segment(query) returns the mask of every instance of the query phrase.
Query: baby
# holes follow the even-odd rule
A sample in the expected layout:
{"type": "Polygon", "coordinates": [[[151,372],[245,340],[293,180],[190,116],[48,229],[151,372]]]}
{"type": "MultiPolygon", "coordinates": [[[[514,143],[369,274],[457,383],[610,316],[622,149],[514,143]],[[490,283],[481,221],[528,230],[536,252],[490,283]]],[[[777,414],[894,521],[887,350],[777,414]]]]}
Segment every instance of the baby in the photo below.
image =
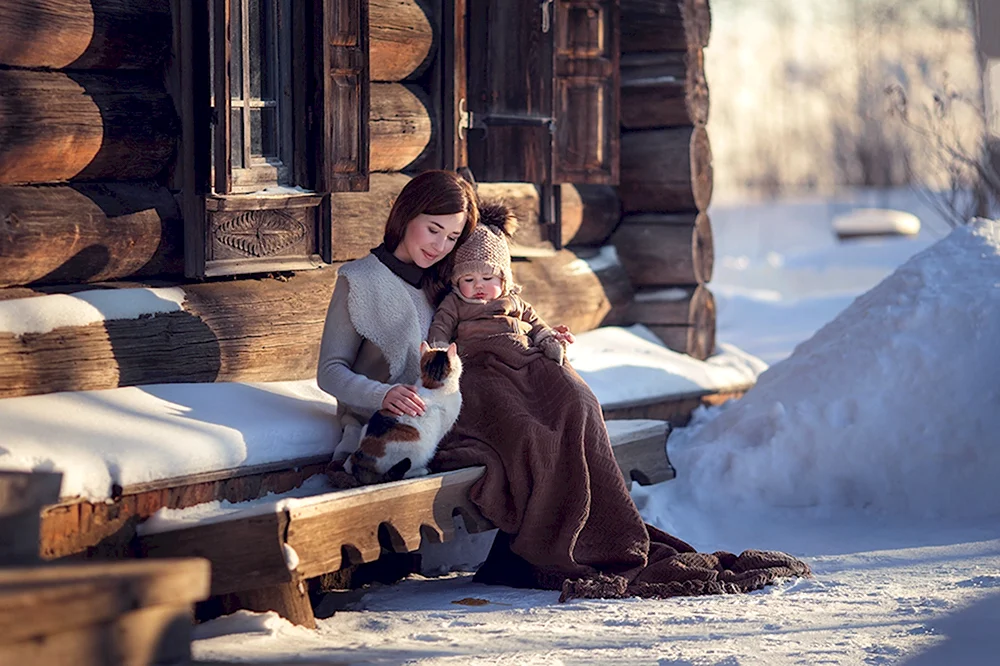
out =
{"type": "Polygon", "coordinates": [[[564,348],[554,331],[536,314],[531,305],[519,297],[520,287],[513,282],[508,241],[517,228],[516,218],[507,206],[501,203],[480,203],[480,223],[467,239],[455,252],[452,284],[455,288],[445,298],[435,313],[428,335],[432,347],[445,346],[455,340],[460,354],[469,343],[503,335],[524,347],[526,353],[537,353],[538,348],[545,356],[563,365],[564,348]]]}

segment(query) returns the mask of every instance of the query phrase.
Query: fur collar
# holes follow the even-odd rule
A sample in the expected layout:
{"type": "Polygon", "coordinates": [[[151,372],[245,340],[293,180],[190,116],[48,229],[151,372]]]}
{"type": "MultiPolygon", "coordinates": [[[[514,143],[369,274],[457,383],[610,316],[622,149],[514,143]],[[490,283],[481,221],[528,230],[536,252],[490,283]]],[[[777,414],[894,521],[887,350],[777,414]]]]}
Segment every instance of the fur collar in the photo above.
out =
{"type": "Polygon", "coordinates": [[[358,334],[373,343],[382,353],[389,365],[391,383],[416,383],[420,377],[419,346],[429,328],[433,311],[422,290],[408,284],[393,272],[374,255],[369,255],[361,259],[346,263],[339,270],[339,276],[348,278],[349,286],[348,309],[351,322],[358,334]]]}

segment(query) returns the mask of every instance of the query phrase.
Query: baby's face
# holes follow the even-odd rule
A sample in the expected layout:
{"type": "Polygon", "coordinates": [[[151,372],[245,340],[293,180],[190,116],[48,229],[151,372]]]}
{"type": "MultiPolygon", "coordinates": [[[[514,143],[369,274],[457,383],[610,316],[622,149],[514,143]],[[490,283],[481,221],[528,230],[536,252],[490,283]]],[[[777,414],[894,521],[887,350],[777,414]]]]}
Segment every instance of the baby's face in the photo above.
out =
{"type": "Polygon", "coordinates": [[[461,276],[458,281],[458,285],[461,293],[466,298],[489,301],[499,298],[502,292],[502,279],[490,273],[478,272],[473,272],[461,276]]]}

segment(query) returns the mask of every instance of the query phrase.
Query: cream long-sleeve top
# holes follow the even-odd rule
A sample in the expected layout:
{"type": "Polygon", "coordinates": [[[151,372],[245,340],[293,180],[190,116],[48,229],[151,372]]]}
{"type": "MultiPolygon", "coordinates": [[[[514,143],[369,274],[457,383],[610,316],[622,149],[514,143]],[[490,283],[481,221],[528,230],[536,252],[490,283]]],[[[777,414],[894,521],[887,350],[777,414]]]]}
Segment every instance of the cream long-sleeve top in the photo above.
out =
{"type": "Polygon", "coordinates": [[[324,326],[317,370],[317,385],[338,400],[338,412],[345,424],[345,438],[349,438],[346,426],[355,423],[364,423],[381,405],[386,393],[396,384],[415,384],[419,379],[419,345],[426,335],[434,311],[419,284],[419,269],[400,262],[381,247],[364,258],[341,265],[324,326]]]}

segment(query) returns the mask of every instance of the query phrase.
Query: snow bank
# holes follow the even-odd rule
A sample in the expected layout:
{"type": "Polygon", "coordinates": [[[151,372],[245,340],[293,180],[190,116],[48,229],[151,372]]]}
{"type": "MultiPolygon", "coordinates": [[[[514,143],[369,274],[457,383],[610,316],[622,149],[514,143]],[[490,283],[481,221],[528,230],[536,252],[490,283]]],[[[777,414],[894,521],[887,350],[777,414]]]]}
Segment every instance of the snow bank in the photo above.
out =
{"type": "Polygon", "coordinates": [[[332,453],[340,437],[335,400],[317,387],[314,380],[269,383],[169,384],[95,391],[68,392],[0,400],[0,469],[51,471],[63,471],[62,497],[80,496],[94,500],[110,498],[113,484],[124,486],[204,472],[332,453]]]}
{"type": "Polygon", "coordinates": [[[708,421],[674,433],[670,442],[670,458],[678,469],[678,479],[666,485],[661,501],[687,495],[705,510],[731,511],[734,507],[801,507],[867,509],[884,514],[928,517],[963,518],[1000,515],[1000,495],[995,489],[1000,467],[1000,222],[980,220],[916,255],[797,348],[790,358],[771,367],[741,401],[724,406],[708,421]]]}

